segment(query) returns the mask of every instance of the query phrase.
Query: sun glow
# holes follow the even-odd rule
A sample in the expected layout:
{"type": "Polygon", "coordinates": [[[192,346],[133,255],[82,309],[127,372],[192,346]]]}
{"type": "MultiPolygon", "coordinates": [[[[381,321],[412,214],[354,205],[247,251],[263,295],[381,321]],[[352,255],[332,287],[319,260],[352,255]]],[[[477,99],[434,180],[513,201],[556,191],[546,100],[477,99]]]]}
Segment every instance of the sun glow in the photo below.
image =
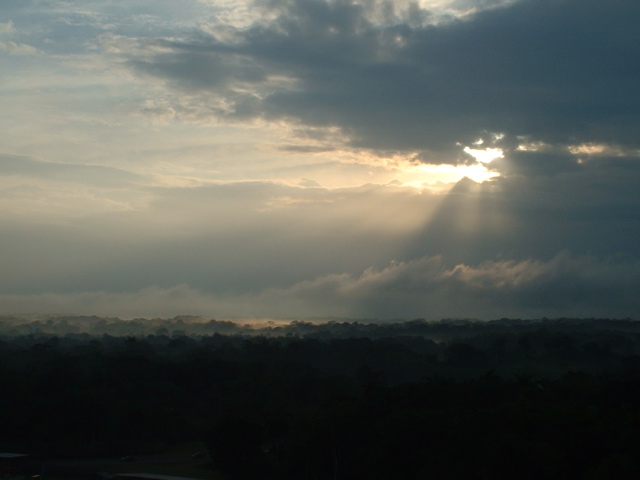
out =
{"type": "Polygon", "coordinates": [[[473,157],[479,162],[486,165],[497,158],[502,158],[504,157],[502,149],[498,148],[475,149],[469,147],[465,147],[464,152],[473,157]]]}
{"type": "Polygon", "coordinates": [[[466,177],[478,183],[482,183],[498,176],[499,173],[488,169],[484,164],[479,163],[471,165],[453,165],[445,164],[437,165],[425,164],[417,165],[412,173],[414,180],[410,182],[406,182],[405,185],[420,187],[439,184],[450,184],[455,183],[466,177]],[[415,179],[417,173],[418,180],[415,179]]]}

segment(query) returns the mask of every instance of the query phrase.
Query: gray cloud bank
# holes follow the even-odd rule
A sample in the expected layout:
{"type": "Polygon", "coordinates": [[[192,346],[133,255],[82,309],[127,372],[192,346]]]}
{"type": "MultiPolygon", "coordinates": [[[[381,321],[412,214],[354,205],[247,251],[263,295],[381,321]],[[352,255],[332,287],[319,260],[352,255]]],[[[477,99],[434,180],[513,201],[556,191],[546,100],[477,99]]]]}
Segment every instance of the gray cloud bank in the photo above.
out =
{"type": "Polygon", "coordinates": [[[95,292],[56,294],[5,294],[0,296],[4,309],[13,313],[56,312],[75,314],[89,311],[99,315],[118,315],[128,317],[147,315],[166,317],[185,313],[223,317],[324,317],[329,316],[378,319],[439,318],[472,318],[489,319],[504,316],[531,318],[543,316],[555,316],[636,318],[640,304],[635,287],[640,281],[640,265],[637,261],[601,260],[590,257],[576,257],[563,253],[548,262],[532,261],[489,261],[474,267],[462,264],[449,267],[441,257],[426,257],[406,262],[395,262],[383,269],[368,269],[360,275],[336,274],[300,282],[283,289],[269,288],[259,293],[231,294],[208,293],[182,285],[166,288],[151,287],[135,292],[95,292]]]}
{"type": "Polygon", "coordinates": [[[559,146],[592,142],[638,149],[640,66],[637,27],[640,5],[632,0],[611,2],[572,0],[553,2],[526,0],[482,11],[470,17],[431,24],[430,13],[412,4],[404,12],[393,2],[355,2],[340,0],[284,0],[257,3],[271,15],[248,28],[199,31],[190,38],[168,39],[158,43],[158,51],[129,55],[127,62],[133,69],[165,80],[172,87],[185,92],[209,92],[225,100],[226,110],[218,113],[234,118],[290,119],[308,127],[340,126],[353,146],[383,150],[422,151],[425,162],[455,161],[458,141],[467,144],[491,131],[506,134],[500,145],[514,151],[519,136],[559,146]]]}

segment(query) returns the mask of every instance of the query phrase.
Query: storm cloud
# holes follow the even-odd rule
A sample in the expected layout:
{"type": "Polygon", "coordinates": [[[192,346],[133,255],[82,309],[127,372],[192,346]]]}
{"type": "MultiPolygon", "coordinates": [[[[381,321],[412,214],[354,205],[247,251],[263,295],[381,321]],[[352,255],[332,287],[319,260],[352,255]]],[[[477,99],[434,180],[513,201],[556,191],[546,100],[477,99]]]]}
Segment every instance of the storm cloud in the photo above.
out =
{"type": "Polygon", "coordinates": [[[297,121],[308,127],[338,126],[347,136],[348,145],[378,150],[420,150],[424,162],[441,163],[443,158],[459,161],[459,143],[467,144],[496,132],[504,136],[498,144],[514,149],[520,136],[559,147],[587,143],[603,143],[638,149],[640,64],[636,25],[640,7],[634,1],[604,2],[570,0],[559,2],[523,1],[479,12],[469,17],[445,19],[433,25],[431,12],[411,3],[404,12],[395,3],[310,0],[258,3],[271,17],[247,28],[218,32],[214,29],[194,33],[192,37],[158,42],[159,53],[131,56],[127,63],[138,71],[161,78],[174,88],[189,91],[208,91],[227,100],[229,118],[259,117],[297,121]]]}

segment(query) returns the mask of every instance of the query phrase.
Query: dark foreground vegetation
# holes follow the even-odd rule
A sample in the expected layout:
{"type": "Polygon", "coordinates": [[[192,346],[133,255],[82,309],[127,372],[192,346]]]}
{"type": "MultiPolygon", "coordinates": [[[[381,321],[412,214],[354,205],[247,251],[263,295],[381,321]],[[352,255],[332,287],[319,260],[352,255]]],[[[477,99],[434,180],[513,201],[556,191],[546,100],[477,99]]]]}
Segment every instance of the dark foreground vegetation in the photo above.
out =
{"type": "Polygon", "coordinates": [[[212,470],[229,479],[427,479],[612,479],[640,479],[640,322],[629,320],[502,320],[484,323],[470,321],[410,322],[379,324],[331,322],[318,325],[303,322],[252,329],[222,322],[183,318],[130,323],[92,317],[24,322],[0,317],[0,451],[27,452],[40,459],[116,457],[160,453],[174,445],[197,440],[207,442],[212,470]]]}

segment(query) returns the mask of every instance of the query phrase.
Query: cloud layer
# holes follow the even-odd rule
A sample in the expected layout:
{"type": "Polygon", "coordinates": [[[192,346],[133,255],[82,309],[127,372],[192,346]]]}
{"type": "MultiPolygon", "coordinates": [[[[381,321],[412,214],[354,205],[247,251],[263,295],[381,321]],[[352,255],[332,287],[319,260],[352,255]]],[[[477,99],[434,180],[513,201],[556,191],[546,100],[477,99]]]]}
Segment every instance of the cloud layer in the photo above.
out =
{"type": "Polygon", "coordinates": [[[504,147],[517,146],[517,137],[526,137],[552,145],[564,146],[589,142],[620,145],[637,149],[639,67],[635,19],[640,12],[637,2],[623,1],[608,4],[596,1],[569,0],[560,2],[523,1],[480,12],[469,18],[430,23],[432,13],[410,3],[404,11],[393,3],[334,0],[258,2],[271,15],[247,28],[202,29],[189,37],[156,42],[156,50],[126,55],[126,63],[138,72],[160,78],[172,88],[188,93],[205,92],[218,98],[224,108],[217,114],[239,120],[255,117],[299,122],[307,128],[340,127],[351,146],[380,150],[421,150],[423,161],[440,163],[444,157],[455,162],[458,143],[468,144],[492,131],[504,134],[504,147]]]}
{"type": "Polygon", "coordinates": [[[439,318],[495,318],[499,314],[509,317],[537,318],[547,316],[634,318],[640,303],[635,295],[640,276],[638,262],[603,261],[588,257],[573,257],[564,252],[548,262],[530,261],[489,261],[475,267],[460,264],[449,268],[441,257],[425,257],[407,262],[395,262],[380,270],[368,269],[358,276],[347,274],[333,274],[299,282],[287,288],[270,288],[258,293],[207,293],[184,284],[166,288],[152,287],[130,292],[111,293],[103,291],[60,294],[7,294],[0,296],[5,309],[15,313],[52,312],[78,314],[90,311],[100,315],[139,316],[157,316],[164,317],[181,314],[210,315],[214,312],[220,317],[278,317],[283,318],[342,317],[380,319],[439,318]]]}
{"type": "Polygon", "coordinates": [[[0,292],[2,313],[79,313],[128,316],[188,314],[238,316],[414,318],[532,316],[637,316],[640,267],[640,99],[639,2],[629,0],[495,1],[455,0],[411,2],[320,0],[121,2],[84,0],[77,2],[4,2],[0,16],[0,106],[0,292]]]}

